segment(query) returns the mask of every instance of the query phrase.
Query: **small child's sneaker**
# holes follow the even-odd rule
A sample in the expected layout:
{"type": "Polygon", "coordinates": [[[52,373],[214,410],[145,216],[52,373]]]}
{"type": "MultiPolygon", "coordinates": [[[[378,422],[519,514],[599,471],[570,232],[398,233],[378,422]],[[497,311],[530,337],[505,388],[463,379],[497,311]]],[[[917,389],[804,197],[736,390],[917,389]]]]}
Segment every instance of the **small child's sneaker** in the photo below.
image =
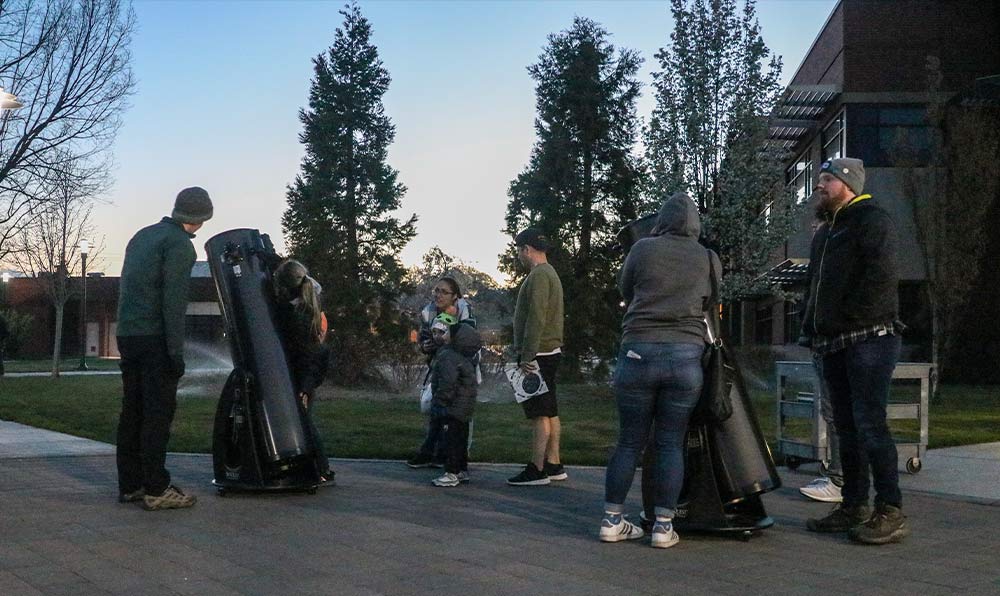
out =
{"type": "Polygon", "coordinates": [[[456,474],[446,473],[441,476],[432,480],[432,485],[439,487],[451,487],[458,486],[460,482],[459,478],[456,474]]]}
{"type": "Polygon", "coordinates": [[[651,533],[651,546],[657,548],[668,548],[676,545],[679,541],[679,537],[672,527],[672,520],[655,520],[651,533]]]}
{"type": "Polygon", "coordinates": [[[612,513],[606,512],[601,524],[599,535],[600,540],[604,542],[617,542],[625,540],[632,540],[642,538],[644,534],[643,530],[639,527],[624,519],[623,515],[619,513],[612,513]]]}

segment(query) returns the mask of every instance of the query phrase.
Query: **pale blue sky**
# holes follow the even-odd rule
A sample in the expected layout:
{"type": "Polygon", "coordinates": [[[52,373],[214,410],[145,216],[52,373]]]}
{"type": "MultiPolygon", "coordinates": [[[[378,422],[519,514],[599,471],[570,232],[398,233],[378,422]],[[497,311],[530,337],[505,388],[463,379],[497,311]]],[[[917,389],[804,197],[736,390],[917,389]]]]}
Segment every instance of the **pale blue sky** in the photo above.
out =
{"type": "MultiPolygon", "coordinates": [[[[204,241],[216,233],[238,227],[253,227],[271,235],[280,251],[284,246],[279,222],[285,206],[285,187],[297,174],[302,153],[298,109],[305,106],[312,73],[311,59],[331,45],[343,2],[231,1],[220,2],[138,1],[135,5],[139,25],[132,45],[138,88],[115,147],[116,181],[109,203],[94,210],[98,237],[105,236],[104,271],[117,275],[125,245],[134,231],[168,213],[177,190],[190,185],[204,186],[214,199],[216,215],[194,241],[202,259],[204,241]]],[[[533,144],[534,92],[526,67],[537,59],[549,34],[568,28],[576,14],[603,24],[615,45],[637,49],[645,59],[641,79],[649,84],[656,50],[669,43],[671,21],[668,1],[381,1],[360,3],[374,30],[374,41],[393,79],[384,104],[398,131],[388,159],[408,189],[399,216],[418,213],[418,236],[401,254],[404,264],[415,264],[433,244],[495,276],[497,256],[507,241],[501,232],[508,184],[524,167],[533,144]]],[[[786,79],[792,75],[837,1],[833,0],[762,0],[757,7],[766,44],[784,58],[786,79]]],[[[653,103],[647,86],[639,103],[639,116],[648,117],[653,103]]]]}

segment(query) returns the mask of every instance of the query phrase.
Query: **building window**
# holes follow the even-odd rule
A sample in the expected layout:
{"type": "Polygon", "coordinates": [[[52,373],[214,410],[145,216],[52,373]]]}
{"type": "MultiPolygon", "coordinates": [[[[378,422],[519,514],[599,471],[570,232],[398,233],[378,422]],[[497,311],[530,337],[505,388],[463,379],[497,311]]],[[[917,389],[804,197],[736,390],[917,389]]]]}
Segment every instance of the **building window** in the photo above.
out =
{"type": "Polygon", "coordinates": [[[766,306],[758,307],[755,313],[754,338],[756,344],[765,345],[771,345],[773,338],[773,307],[769,304],[766,306]]]}
{"type": "Polygon", "coordinates": [[[822,155],[823,161],[844,157],[846,154],[846,120],[845,111],[841,110],[839,114],[825,127],[822,133],[822,155]]]}
{"type": "Polygon", "coordinates": [[[784,303],[784,343],[789,344],[796,343],[801,332],[801,302],[789,300],[784,303]]]}
{"type": "Polygon", "coordinates": [[[795,204],[802,204],[806,202],[811,195],[812,183],[812,163],[808,156],[808,150],[797,159],[795,163],[786,170],[786,184],[790,195],[795,204]]]}
{"type": "Polygon", "coordinates": [[[852,125],[852,131],[850,143],[850,154],[863,160],[867,167],[914,167],[925,166],[930,162],[932,141],[932,130],[926,120],[926,108],[922,105],[878,105],[859,104],[850,106],[852,125]]]}

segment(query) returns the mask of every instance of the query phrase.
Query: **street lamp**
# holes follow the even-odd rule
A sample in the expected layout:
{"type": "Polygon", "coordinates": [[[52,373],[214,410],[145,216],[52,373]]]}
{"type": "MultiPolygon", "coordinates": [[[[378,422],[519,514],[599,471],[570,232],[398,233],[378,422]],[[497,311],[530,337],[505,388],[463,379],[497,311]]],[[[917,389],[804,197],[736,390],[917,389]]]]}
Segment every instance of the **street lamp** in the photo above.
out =
{"type": "Polygon", "coordinates": [[[88,370],[85,358],[87,353],[86,338],[86,312],[87,290],[86,288],[87,276],[86,270],[87,256],[90,246],[89,242],[85,239],[81,239],[78,246],[81,255],[82,273],[82,289],[80,307],[80,360],[78,370],[83,371],[88,370]]]}
{"type": "Polygon", "coordinates": [[[17,97],[13,94],[5,92],[1,86],[0,89],[0,111],[5,110],[12,110],[22,108],[24,104],[17,100],[17,97]]]}

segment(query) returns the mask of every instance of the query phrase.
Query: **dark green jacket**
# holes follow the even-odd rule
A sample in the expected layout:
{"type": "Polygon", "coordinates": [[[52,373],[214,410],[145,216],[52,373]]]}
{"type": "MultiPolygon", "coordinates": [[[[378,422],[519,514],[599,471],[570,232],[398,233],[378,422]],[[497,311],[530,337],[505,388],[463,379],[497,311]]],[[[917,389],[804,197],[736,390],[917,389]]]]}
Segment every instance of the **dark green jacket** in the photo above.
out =
{"type": "Polygon", "coordinates": [[[165,335],[168,354],[172,356],[183,356],[185,314],[187,309],[189,281],[196,254],[191,240],[195,235],[186,233],[181,224],[166,216],[160,222],[142,229],[134,235],[127,246],[121,276],[117,328],[117,336],[165,335]]]}
{"type": "Polygon", "coordinates": [[[548,263],[542,263],[532,268],[520,287],[516,302],[513,325],[513,340],[512,351],[517,357],[517,363],[533,361],[538,353],[549,353],[562,346],[564,325],[563,289],[559,277],[552,265],[548,263]]]}

